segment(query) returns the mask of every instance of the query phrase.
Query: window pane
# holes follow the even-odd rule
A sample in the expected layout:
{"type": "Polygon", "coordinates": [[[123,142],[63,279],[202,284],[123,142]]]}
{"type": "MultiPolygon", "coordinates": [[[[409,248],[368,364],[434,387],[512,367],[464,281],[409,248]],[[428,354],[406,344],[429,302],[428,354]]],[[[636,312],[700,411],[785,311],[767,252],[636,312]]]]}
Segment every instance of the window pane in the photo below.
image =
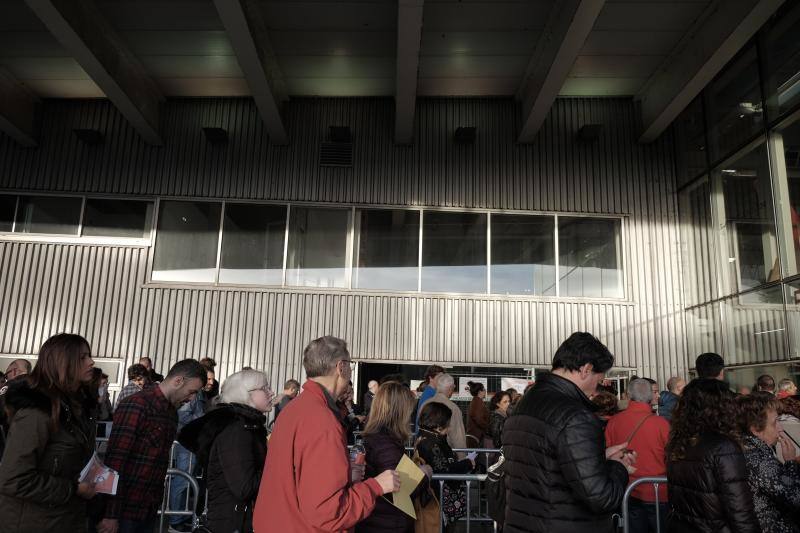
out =
{"type": "Polygon", "coordinates": [[[289,244],[287,255],[287,285],[322,287],[347,287],[347,236],[349,211],[340,209],[331,209],[292,207],[290,211],[289,244]]]}
{"type": "Polygon", "coordinates": [[[674,125],[676,136],[676,165],[678,182],[679,186],[686,184],[706,171],[708,166],[702,99],[698,96],[677,118],[674,125]]]}
{"type": "Polygon", "coordinates": [[[782,286],[774,286],[765,289],[726,299],[721,301],[723,321],[725,356],[726,365],[747,364],[778,360],[786,358],[786,328],[782,286]]]}
{"type": "Polygon", "coordinates": [[[769,169],[765,144],[760,146],[714,172],[714,179],[721,179],[724,196],[724,211],[728,240],[728,261],[731,283],[730,292],[743,291],[779,279],[780,275],[769,169]]]}
{"type": "Polygon", "coordinates": [[[152,280],[164,281],[215,282],[216,264],[221,207],[221,203],[203,202],[162,201],[159,210],[156,244],[152,280]]]}
{"type": "Polygon", "coordinates": [[[31,233],[77,235],[80,218],[82,199],[73,197],[22,196],[18,205],[16,232],[31,233]]]}
{"type": "Polygon", "coordinates": [[[779,242],[785,249],[787,260],[783,273],[785,277],[800,273],[800,122],[795,122],[782,131],[777,131],[772,134],[775,150],[778,155],[776,167],[773,171],[778,201],[777,208],[780,218],[778,222],[783,230],[783,235],[779,242]]]}
{"type": "Polygon", "coordinates": [[[695,305],[717,299],[717,282],[718,276],[711,211],[710,185],[706,177],[702,182],[682,191],[679,198],[680,204],[680,233],[685,297],[687,305],[695,305]]]}
{"type": "Polygon", "coordinates": [[[0,232],[11,232],[13,228],[13,223],[16,204],[16,196],[6,195],[0,195],[0,232]]]}
{"type": "Polygon", "coordinates": [[[800,102],[800,41],[797,37],[800,31],[800,6],[796,3],[787,2],[773,19],[771,26],[766,31],[766,43],[764,57],[766,69],[768,100],[768,109],[770,120],[774,119],[800,102]]]}
{"type": "Polygon", "coordinates": [[[422,291],[485,293],[487,289],[487,256],[486,251],[487,215],[478,213],[462,213],[425,211],[423,221],[422,291]]]}
{"type": "Polygon", "coordinates": [[[225,283],[281,285],[283,281],[283,257],[286,217],[286,206],[226,203],[225,210],[219,281],[225,283]]]}
{"type": "Polygon", "coordinates": [[[495,294],[548,295],[556,295],[555,280],[554,217],[546,216],[512,215],[493,214],[491,220],[491,292],[495,294]]]}
{"type": "Polygon", "coordinates": [[[763,127],[762,105],[759,84],[759,73],[755,50],[752,48],[728,65],[718,77],[709,84],[707,91],[707,101],[709,117],[709,141],[711,145],[712,160],[716,161],[724,157],[748,140],[763,127]]]}
{"type": "Polygon", "coordinates": [[[370,209],[357,212],[358,226],[353,286],[362,289],[383,289],[409,291],[416,291],[418,287],[419,239],[419,211],[403,210],[388,210],[370,209]]]}
{"type": "Polygon", "coordinates": [[[100,236],[130,238],[145,238],[149,237],[153,203],[145,201],[132,201],[108,199],[87,199],[85,209],[83,229],[82,234],[86,236],[100,236]]]}
{"type": "Polygon", "coordinates": [[[559,217],[559,283],[561,296],[614,298],[623,298],[621,253],[620,246],[620,234],[621,222],[617,219],[604,219],[569,217],[559,217]]]}

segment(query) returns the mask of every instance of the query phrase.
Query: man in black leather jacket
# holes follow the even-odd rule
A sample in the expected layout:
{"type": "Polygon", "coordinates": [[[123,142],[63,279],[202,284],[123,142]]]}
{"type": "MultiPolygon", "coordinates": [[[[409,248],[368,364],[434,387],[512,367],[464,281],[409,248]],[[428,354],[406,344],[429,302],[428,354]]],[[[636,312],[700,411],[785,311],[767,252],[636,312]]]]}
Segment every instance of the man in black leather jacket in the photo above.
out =
{"type": "Polygon", "coordinates": [[[606,449],[600,420],[593,412],[596,408],[589,398],[613,364],[614,357],[603,344],[589,333],[575,332],[561,345],[554,356],[552,373],[540,377],[535,385],[522,399],[504,426],[503,447],[505,458],[506,510],[504,532],[603,533],[612,531],[612,513],[620,508],[635,455],[625,451],[626,443],[606,449]]]}

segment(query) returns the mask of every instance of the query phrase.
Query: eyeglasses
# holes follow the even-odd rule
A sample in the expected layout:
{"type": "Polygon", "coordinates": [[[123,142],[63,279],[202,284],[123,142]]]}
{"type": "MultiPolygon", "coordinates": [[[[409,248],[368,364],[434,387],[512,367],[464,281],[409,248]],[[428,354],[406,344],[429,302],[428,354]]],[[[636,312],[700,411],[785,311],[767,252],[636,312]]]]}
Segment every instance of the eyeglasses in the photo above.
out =
{"type": "Polygon", "coordinates": [[[274,394],[269,385],[265,385],[265,386],[258,388],[254,389],[250,389],[248,392],[262,391],[269,395],[273,395],[274,394]]]}

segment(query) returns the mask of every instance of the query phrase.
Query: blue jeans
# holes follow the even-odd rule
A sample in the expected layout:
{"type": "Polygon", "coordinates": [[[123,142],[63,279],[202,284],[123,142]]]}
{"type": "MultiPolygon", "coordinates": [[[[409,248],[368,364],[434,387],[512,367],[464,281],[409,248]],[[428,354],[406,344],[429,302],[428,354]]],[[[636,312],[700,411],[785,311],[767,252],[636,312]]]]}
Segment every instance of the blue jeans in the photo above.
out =
{"type": "MultiPolygon", "coordinates": [[[[179,510],[192,509],[196,502],[189,502],[189,506],[185,505],[188,491],[188,481],[181,477],[171,477],[170,486],[170,493],[169,510],[179,510]]],[[[180,445],[176,443],[174,454],[174,468],[181,470],[191,475],[194,475],[195,459],[193,454],[180,445]]],[[[189,516],[170,516],[169,521],[170,525],[175,525],[180,524],[189,520],[189,516]]]]}
{"type": "Polygon", "coordinates": [[[157,525],[157,520],[156,515],[142,521],[119,520],[119,528],[118,533],[153,533],[157,525]]]}
{"type": "Polygon", "coordinates": [[[658,507],[659,516],[657,522],[656,517],[656,504],[636,499],[631,497],[629,501],[629,524],[631,533],[655,533],[659,531],[662,533],[666,533],[666,521],[668,510],[668,504],[664,502],[659,502],[658,507]]]}

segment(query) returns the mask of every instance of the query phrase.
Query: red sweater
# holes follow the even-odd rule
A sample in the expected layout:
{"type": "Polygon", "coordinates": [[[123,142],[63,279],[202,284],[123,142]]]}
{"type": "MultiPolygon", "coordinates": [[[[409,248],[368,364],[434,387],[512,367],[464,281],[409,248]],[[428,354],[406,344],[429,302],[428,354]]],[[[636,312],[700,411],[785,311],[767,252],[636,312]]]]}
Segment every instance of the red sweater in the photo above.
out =
{"type": "Polygon", "coordinates": [[[335,403],[323,387],[312,381],[307,381],[301,394],[284,408],[270,438],[264,472],[254,510],[254,529],[255,533],[286,532],[336,532],[349,530],[371,513],[382,491],[377,481],[371,478],[356,484],[350,484],[350,467],[343,425],[334,410],[335,403]]]}
{"type": "MultiPolygon", "coordinates": [[[[639,428],[629,443],[628,448],[637,452],[636,471],[628,477],[630,484],[641,477],[661,477],[666,476],[666,460],[665,449],[669,436],[670,425],[664,418],[654,415],[645,421],[639,428]]],[[[651,406],[646,403],[630,401],[627,409],[610,418],[605,431],[606,445],[610,446],[623,443],[631,434],[642,419],[652,413],[651,406]]],[[[655,491],[652,484],[643,484],[634,489],[631,496],[640,500],[650,502],[655,501],[655,491]]],[[[667,486],[665,482],[659,486],[659,502],[667,502],[667,486]]]]}

